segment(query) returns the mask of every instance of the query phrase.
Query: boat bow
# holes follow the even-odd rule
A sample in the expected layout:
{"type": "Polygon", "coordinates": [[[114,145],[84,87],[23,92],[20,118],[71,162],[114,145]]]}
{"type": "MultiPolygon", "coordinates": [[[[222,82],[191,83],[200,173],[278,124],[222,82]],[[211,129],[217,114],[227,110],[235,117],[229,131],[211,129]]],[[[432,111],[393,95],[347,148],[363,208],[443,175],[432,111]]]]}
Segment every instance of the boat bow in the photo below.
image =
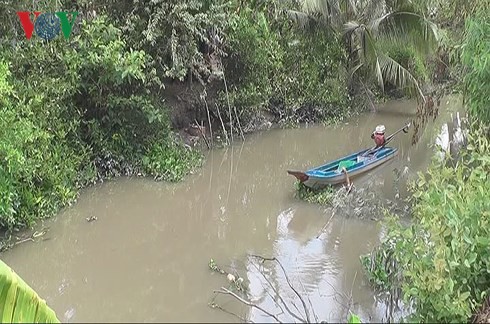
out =
{"type": "Polygon", "coordinates": [[[304,182],[308,180],[309,176],[305,173],[301,171],[297,171],[287,170],[288,174],[292,175],[297,178],[300,182],[304,182]]]}

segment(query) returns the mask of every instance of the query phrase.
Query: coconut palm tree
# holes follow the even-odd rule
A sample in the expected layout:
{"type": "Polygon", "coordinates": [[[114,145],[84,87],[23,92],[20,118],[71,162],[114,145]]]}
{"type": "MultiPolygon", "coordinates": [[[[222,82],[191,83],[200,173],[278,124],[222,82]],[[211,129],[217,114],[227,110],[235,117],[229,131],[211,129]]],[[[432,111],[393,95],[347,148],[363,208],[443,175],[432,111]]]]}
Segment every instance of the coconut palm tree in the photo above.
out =
{"type": "Polygon", "coordinates": [[[391,46],[412,46],[421,57],[426,57],[434,47],[438,39],[437,27],[425,17],[428,13],[427,1],[397,0],[297,0],[298,11],[288,10],[290,16],[303,27],[315,25],[316,27],[321,26],[343,34],[348,57],[348,67],[350,72],[351,80],[359,80],[362,85],[370,81],[376,81],[383,91],[385,85],[389,83],[413,95],[413,94],[425,104],[425,98],[420,81],[404,66],[391,57],[385,49],[387,44],[391,46]]]}

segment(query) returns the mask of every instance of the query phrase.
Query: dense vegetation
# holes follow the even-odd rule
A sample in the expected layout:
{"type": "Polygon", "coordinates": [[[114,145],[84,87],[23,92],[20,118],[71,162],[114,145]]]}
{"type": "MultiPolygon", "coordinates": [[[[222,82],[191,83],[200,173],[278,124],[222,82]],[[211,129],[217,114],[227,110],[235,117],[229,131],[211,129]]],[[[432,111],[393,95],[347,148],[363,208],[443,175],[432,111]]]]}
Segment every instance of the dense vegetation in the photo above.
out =
{"type": "MultiPolygon", "coordinates": [[[[397,284],[413,308],[413,319],[421,321],[466,321],[479,310],[487,299],[490,280],[490,256],[488,251],[490,147],[488,124],[490,120],[489,83],[490,29],[488,0],[409,0],[361,1],[320,0],[283,1],[267,0],[162,0],[148,1],[130,0],[0,1],[0,159],[0,227],[9,230],[32,225],[35,220],[52,215],[75,200],[79,189],[96,181],[120,175],[145,175],[169,181],[178,181],[201,162],[201,154],[185,146],[175,132],[195,119],[217,130],[238,133],[240,128],[251,129],[267,112],[278,123],[316,122],[345,117],[363,107],[357,99],[366,97],[370,103],[384,89],[397,89],[416,96],[421,104],[420,116],[436,114],[425,99],[430,83],[453,81],[463,93],[472,124],[469,144],[457,161],[434,161],[428,172],[413,185],[413,222],[409,227],[403,226],[394,218],[387,224],[388,232],[379,254],[405,265],[403,269],[382,269],[386,262],[362,262],[369,269],[370,279],[387,289],[397,284]],[[45,41],[36,36],[27,41],[15,11],[79,11],[71,37],[45,41]],[[181,106],[185,106],[183,120],[177,118],[181,106]],[[178,93],[166,92],[177,85],[178,93]]],[[[324,203],[331,202],[331,190],[318,197],[304,188],[300,193],[303,199],[324,203]]]]}
{"type": "Polygon", "coordinates": [[[3,48],[2,52],[4,60],[0,65],[1,112],[0,119],[1,138],[0,145],[1,158],[0,167],[0,225],[7,228],[29,225],[36,218],[51,215],[61,207],[74,200],[79,188],[98,179],[121,174],[148,173],[169,180],[179,180],[199,158],[195,153],[186,150],[171,138],[170,126],[165,105],[162,101],[148,95],[148,89],[156,84],[154,75],[146,66],[148,58],[143,51],[126,51],[120,31],[101,17],[82,25],[79,34],[74,38],[72,46],[68,46],[60,39],[48,44],[38,42],[24,43],[13,48],[3,48]]]}
{"type": "Polygon", "coordinates": [[[466,72],[462,81],[467,108],[471,123],[467,146],[455,161],[448,156],[444,161],[434,160],[427,173],[419,175],[412,188],[413,218],[410,226],[403,226],[397,217],[390,217],[387,223],[387,235],[380,248],[373,255],[363,258],[363,263],[367,270],[369,279],[380,288],[395,291],[400,288],[405,302],[414,308],[409,320],[419,322],[487,322],[490,316],[488,305],[490,277],[489,231],[490,213],[490,135],[488,125],[490,108],[488,94],[490,79],[489,69],[485,66],[490,54],[490,21],[488,15],[488,3],[480,2],[481,7],[474,7],[464,26],[460,62],[466,72]]]}
{"type": "MultiPolygon", "coordinates": [[[[375,88],[368,83],[373,61],[381,62],[387,82],[402,86],[407,82],[420,88],[416,79],[426,71],[418,65],[413,69],[409,54],[393,53],[393,58],[401,60],[401,65],[384,52],[380,55],[377,46],[394,47],[390,33],[426,25],[423,19],[404,24],[405,20],[386,17],[377,22],[380,32],[370,29],[358,34],[356,29],[348,31],[349,41],[338,23],[330,29],[328,21],[337,21],[334,11],[315,22],[315,13],[309,10],[308,1],[209,1],[205,0],[165,1],[108,0],[47,1],[0,2],[1,25],[0,100],[0,227],[8,230],[31,225],[36,219],[49,216],[76,199],[79,189],[98,180],[121,175],[146,175],[170,181],[178,181],[201,162],[201,154],[183,145],[176,132],[195,120],[218,131],[233,133],[253,128],[267,112],[278,123],[315,122],[341,118],[360,109],[359,102],[351,100],[362,82],[364,91],[375,88]],[[16,11],[78,11],[71,36],[66,35],[47,41],[35,34],[27,41],[16,11]],[[360,52],[355,48],[363,44],[370,44],[360,52]],[[308,16],[308,23],[298,17],[302,14],[308,16]],[[352,76],[356,70],[359,77],[354,80],[352,76]]],[[[362,11],[377,8],[368,18],[372,20],[382,14],[378,7],[354,8],[359,15],[349,15],[350,9],[339,8],[343,23],[347,24],[358,18],[365,23],[362,11]]],[[[388,6],[392,16],[402,9],[418,17],[421,11],[414,7],[405,7],[400,3],[388,6]]],[[[411,37],[414,51],[425,41],[411,37]]]]}

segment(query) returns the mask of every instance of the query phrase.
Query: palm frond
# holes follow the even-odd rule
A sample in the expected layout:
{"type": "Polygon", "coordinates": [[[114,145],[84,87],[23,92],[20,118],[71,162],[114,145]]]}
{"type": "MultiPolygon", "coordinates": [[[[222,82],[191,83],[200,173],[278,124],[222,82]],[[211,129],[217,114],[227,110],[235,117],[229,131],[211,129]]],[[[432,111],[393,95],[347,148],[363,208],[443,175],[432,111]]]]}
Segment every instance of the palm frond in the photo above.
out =
{"type": "Polygon", "coordinates": [[[368,25],[372,33],[380,38],[395,40],[400,38],[410,43],[421,53],[429,53],[435,46],[439,40],[439,34],[437,26],[423,16],[412,12],[391,12],[377,19],[371,21],[368,25]]]}
{"type": "Polygon", "coordinates": [[[424,101],[425,101],[424,95],[418,82],[414,76],[405,68],[397,62],[387,55],[379,53],[378,60],[382,74],[385,79],[401,89],[408,90],[412,95],[415,90],[415,95],[424,101]]]}
{"type": "Polygon", "coordinates": [[[362,32],[361,45],[364,48],[362,52],[364,57],[363,59],[369,67],[373,68],[379,86],[384,93],[384,80],[379,58],[379,52],[376,42],[371,33],[368,29],[364,28],[362,32]]]}
{"type": "Polygon", "coordinates": [[[364,63],[360,63],[353,68],[351,70],[349,73],[349,78],[352,79],[354,75],[358,70],[364,66],[364,63]]]}
{"type": "Polygon", "coordinates": [[[381,28],[385,28],[384,32],[390,32],[390,29],[402,29],[408,32],[414,31],[415,32],[420,32],[424,37],[424,41],[430,41],[432,37],[437,41],[438,39],[438,30],[436,25],[425,17],[417,13],[405,11],[399,11],[397,12],[390,12],[376,19],[371,20],[368,24],[370,29],[374,34],[379,33],[381,28]]]}
{"type": "Polygon", "coordinates": [[[359,12],[362,12],[363,17],[363,21],[370,21],[374,19],[375,17],[379,17],[383,15],[383,14],[386,10],[386,5],[385,1],[379,0],[369,0],[371,1],[367,1],[365,5],[363,6],[359,12]]]}
{"type": "Polygon", "coordinates": [[[343,24],[343,32],[342,30],[343,35],[346,35],[351,34],[361,27],[361,25],[359,22],[355,21],[349,21],[343,24]]]}
{"type": "Polygon", "coordinates": [[[352,12],[353,16],[356,17],[358,16],[358,11],[355,0],[348,0],[349,7],[351,12],[352,12]]]}
{"type": "Polygon", "coordinates": [[[381,68],[379,57],[377,57],[376,60],[375,71],[379,86],[380,86],[383,93],[384,93],[384,81],[383,74],[381,68]]]}
{"type": "Polygon", "coordinates": [[[329,17],[330,15],[330,7],[329,0],[303,0],[302,3],[302,10],[305,12],[310,14],[315,13],[320,14],[325,17],[329,17]]]}
{"type": "Polygon", "coordinates": [[[363,27],[357,29],[360,43],[360,60],[359,67],[356,66],[356,72],[360,67],[364,66],[371,69],[377,80],[379,86],[384,92],[384,87],[386,80],[401,89],[406,90],[412,94],[415,90],[415,95],[425,100],[423,93],[417,80],[407,69],[386,54],[377,46],[377,42],[374,38],[369,29],[363,27]]]}
{"type": "Polygon", "coordinates": [[[302,9],[305,13],[318,15],[323,22],[335,26],[340,26],[342,22],[342,12],[341,12],[339,0],[302,0],[302,9]]]}
{"type": "Polygon", "coordinates": [[[339,10],[338,16],[342,18],[342,22],[338,22],[341,24],[344,21],[353,20],[358,18],[358,9],[356,4],[356,0],[341,0],[343,1],[339,1],[339,10]]]}
{"type": "Polygon", "coordinates": [[[291,20],[292,20],[302,28],[306,28],[311,22],[315,20],[314,17],[304,12],[293,10],[286,10],[286,13],[291,20]]]}
{"type": "Polygon", "coordinates": [[[370,30],[364,26],[364,27],[358,29],[360,35],[361,41],[362,52],[363,56],[362,60],[370,66],[374,66],[378,58],[378,53],[377,44],[370,30]]]}

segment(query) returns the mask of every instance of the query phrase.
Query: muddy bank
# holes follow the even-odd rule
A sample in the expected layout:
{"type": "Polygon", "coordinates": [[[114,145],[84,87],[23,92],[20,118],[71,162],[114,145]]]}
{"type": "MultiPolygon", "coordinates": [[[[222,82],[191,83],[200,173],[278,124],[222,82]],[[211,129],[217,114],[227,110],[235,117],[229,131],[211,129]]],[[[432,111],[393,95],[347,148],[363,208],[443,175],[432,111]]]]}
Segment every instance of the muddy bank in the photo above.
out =
{"type": "MultiPolygon", "coordinates": [[[[211,136],[215,139],[219,136],[218,140],[224,137],[223,127],[230,132],[231,125],[228,111],[223,111],[224,107],[218,114],[217,104],[222,105],[218,97],[220,91],[224,91],[224,86],[222,82],[212,82],[205,86],[197,82],[181,82],[169,80],[165,86],[164,95],[164,99],[169,108],[172,127],[177,132],[184,143],[192,147],[198,145],[204,147],[206,143],[203,137],[206,137],[211,142],[211,136]]],[[[232,118],[236,132],[235,136],[240,136],[240,130],[245,134],[266,130],[277,126],[280,120],[270,112],[265,110],[257,111],[249,120],[242,119],[239,127],[234,110],[232,113],[232,118]]]]}

